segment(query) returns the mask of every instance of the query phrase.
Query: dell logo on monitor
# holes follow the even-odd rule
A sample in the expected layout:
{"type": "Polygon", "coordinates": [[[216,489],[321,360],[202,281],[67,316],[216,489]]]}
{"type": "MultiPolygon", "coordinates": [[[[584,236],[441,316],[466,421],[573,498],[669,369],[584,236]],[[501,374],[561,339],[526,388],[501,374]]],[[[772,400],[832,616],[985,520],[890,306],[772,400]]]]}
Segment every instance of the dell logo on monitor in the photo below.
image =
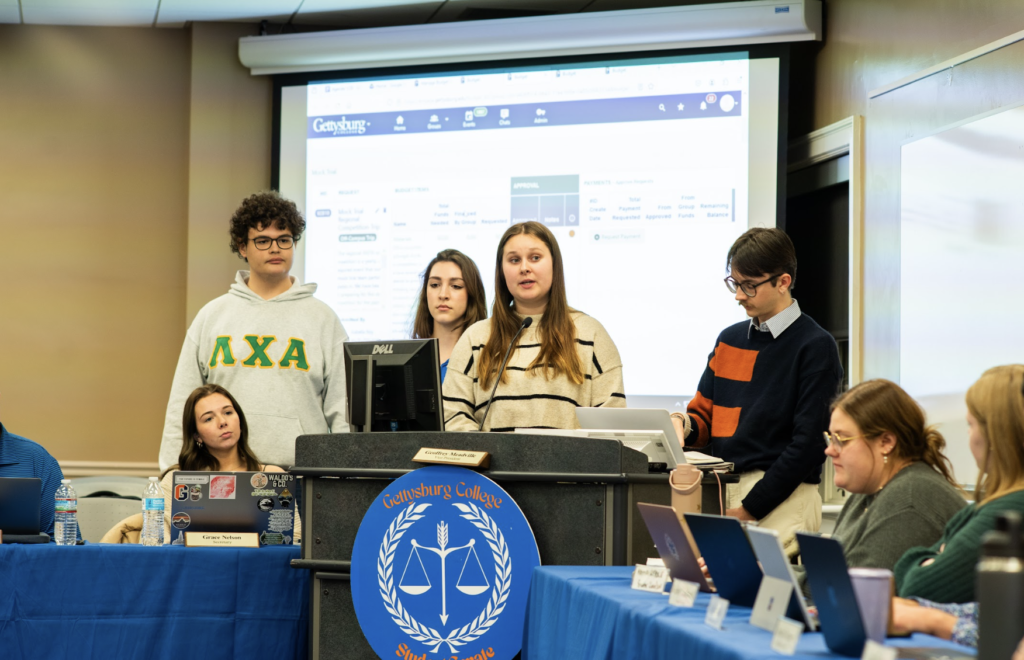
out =
{"type": "Polygon", "coordinates": [[[378,345],[374,344],[372,352],[373,355],[384,354],[393,354],[393,345],[390,344],[386,345],[378,345]]]}

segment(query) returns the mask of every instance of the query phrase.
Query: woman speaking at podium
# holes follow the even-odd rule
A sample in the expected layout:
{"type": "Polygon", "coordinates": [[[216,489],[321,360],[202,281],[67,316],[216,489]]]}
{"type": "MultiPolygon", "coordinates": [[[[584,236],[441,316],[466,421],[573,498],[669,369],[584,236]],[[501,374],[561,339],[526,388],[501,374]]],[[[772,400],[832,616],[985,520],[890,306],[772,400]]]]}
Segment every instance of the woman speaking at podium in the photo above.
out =
{"type": "Polygon", "coordinates": [[[495,296],[491,318],[472,325],[461,337],[451,356],[443,389],[445,425],[447,431],[478,431],[512,432],[515,428],[579,428],[575,412],[576,407],[626,407],[621,361],[615,344],[599,321],[568,307],[561,254],[556,239],[546,226],[533,221],[512,225],[501,238],[496,255],[495,296]]]}
{"type": "Polygon", "coordinates": [[[466,328],[481,320],[486,318],[486,293],[478,270],[473,260],[458,250],[447,249],[438,252],[425,271],[412,333],[414,339],[438,338],[441,367],[441,381],[445,380],[447,367],[454,347],[466,328]]]}

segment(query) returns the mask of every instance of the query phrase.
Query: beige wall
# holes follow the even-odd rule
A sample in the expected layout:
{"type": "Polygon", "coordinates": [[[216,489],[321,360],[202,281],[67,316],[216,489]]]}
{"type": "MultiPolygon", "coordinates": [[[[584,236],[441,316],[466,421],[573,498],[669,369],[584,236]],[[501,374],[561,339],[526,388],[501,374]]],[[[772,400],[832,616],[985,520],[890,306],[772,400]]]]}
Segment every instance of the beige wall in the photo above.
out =
{"type": "Polygon", "coordinates": [[[24,26],[0,26],[0,232],[3,256],[0,260],[0,419],[9,430],[40,442],[61,461],[155,461],[170,382],[187,323],[204,300],[224,292],[237,265],[226,248],[226,219],[244,194],[269,185],[270,87],[267,79],[252,79],[237,61],[237,38],[249,33],[244,25],[202,25],[185,30],[24,26]]]}

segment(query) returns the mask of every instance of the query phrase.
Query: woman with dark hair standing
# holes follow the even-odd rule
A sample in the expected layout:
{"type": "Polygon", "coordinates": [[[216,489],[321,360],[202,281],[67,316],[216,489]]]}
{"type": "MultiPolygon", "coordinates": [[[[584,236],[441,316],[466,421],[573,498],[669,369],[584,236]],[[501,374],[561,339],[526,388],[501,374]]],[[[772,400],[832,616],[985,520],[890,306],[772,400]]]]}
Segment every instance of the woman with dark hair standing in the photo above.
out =
{"type": "Polygon", "coordinates": [[[448,431],[477,431],[483,423],[483,430],[509,432],[518,427],[577,429],[576,407],[626,407],[621,361],[615,344],[599,321],[569,307],[566,295],[562,258],[556,239],[547,227],[534,221],[512,225],[501,238],[496,255],[495,292],[491,318],[474,324],[463,334],[452,354],[444,391],[445,424],[448,431]],[[501,370],[503,359],[515,339],[506,368],[501,370]],[[493,400],[490,390],[499,382],[493,400]],[[528,317],[531,325],[523,329],[528,317]]]}
{"type": "Polygon", "coordinates": [[[486,295],[481,277],[473,260],[457,250],[447,249],[438,253],[425,270],[412,335],[416,339],[434,338],[438,340],[441,366],[441,380],[444,381],[451,353],[464,330],[475,323],[486,318],[486,295]]]}

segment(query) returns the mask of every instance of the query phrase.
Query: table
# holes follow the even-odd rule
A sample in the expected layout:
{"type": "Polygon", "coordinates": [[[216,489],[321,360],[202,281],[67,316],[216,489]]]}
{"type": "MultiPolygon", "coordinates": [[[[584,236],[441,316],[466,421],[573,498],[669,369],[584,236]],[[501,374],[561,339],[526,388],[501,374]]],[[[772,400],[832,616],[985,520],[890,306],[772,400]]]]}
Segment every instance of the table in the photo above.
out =
{"type": "Polygon", "coordinates": [[[309,572],[289,567],[290,560],[299,557],[299,548],[286,547],[253,549],[162,547],[93,544],[71,547],[51,545],[0,545],[0,655],[6,660],[46,658],[172,658],[176,660],[199,657],[305,659],[307,654],[309,572]]]}
{"type": "MultiPolygon", "coordinates": [[[[771,634],[748,624],[751,609],[731,605],[720,632],[703,623],[710,595],[700,594],[693,609],[669,606],[667,596],[630,589],[631,567],[588,567],[548,566],[536,568],[532,580],[524,634],[523,659],[533,660],[585,658],[589,660],[642,658],[648,660],[691,658],[703,660],[741,660],[756,658],[779,660],[784,657],[770,649],[771,634]]],[[[797,648],[795,658],[843,657],[829,653],[821,633],[804,633],[797,648]]],[[[973,650],[929,636],[917,634],[907,639],[888,640],[887,644],[908,647],[943,647],[973,654],[973,650]]]]}

